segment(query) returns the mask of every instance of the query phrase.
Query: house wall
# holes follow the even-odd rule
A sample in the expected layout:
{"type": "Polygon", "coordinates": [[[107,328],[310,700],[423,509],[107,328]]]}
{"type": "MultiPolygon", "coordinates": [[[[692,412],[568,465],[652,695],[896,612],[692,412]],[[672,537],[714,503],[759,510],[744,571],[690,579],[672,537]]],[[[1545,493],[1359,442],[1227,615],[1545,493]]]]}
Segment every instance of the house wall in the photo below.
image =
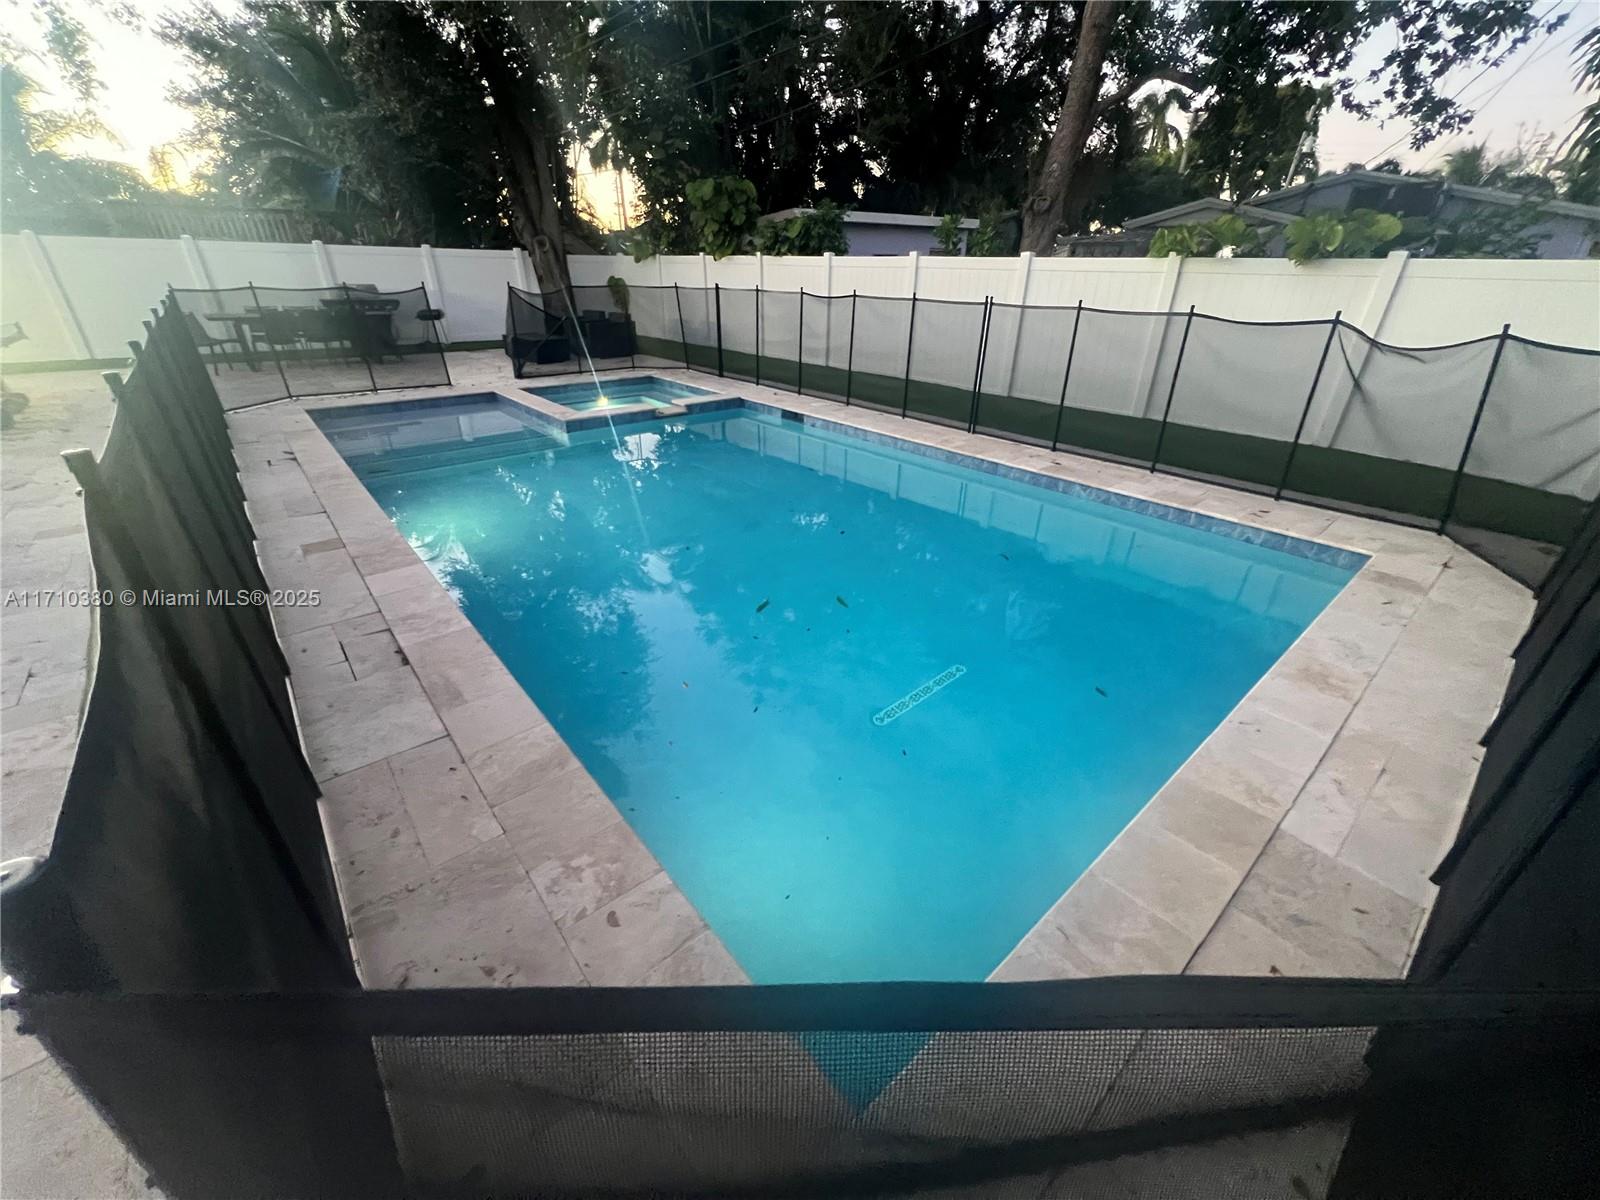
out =
{"type": "Polygon", "coordinates": [[[930,255],[938,249],[933,227],[893,225],[876,225],[864,223],[848,222],[844,226],[851,256],[903,255],[914,251],[930,255]]]}

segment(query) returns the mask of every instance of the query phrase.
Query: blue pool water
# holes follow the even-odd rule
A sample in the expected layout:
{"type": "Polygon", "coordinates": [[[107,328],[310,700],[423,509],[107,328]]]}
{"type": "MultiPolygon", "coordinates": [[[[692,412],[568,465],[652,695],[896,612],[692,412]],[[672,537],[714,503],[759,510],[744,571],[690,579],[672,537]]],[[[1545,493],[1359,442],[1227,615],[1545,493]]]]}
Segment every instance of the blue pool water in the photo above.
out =
{"type": "Polygon", "coordinates": [[[654,376],[633,376],[557,386],[535,386],[524,389],[552,402],[583,411],[644,403],[662,407],[673,405],[685,399],[707,396],[713,394],[707,390],[654,376]]]}
{"type": "Polygon", "coordinates": [[[373,451],[372,417],[331,433],[393,519],[755,982],[983,979],[1342,587],[1360,556],[1332,564],[741,409],[575,434],[572,446],[513,431],[503,454],[449,444],[373,451]]]}

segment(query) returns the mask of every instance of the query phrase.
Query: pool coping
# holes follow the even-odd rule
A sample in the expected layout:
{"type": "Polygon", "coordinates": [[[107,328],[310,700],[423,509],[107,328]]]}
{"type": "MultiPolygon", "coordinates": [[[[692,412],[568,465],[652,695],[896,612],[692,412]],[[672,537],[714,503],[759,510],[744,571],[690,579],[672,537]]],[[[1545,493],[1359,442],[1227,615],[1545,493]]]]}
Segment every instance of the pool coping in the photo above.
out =
{"type": "MultiPolygon", "coordinates": [[[[1490,715],[1531,602],[1526,593],[1453,544],[1432,534],[941,426],[763,387],[726,385],[698,371],[647,366],[645,372],[720,391],[684,404],[685,412],[743,405],[996,475],[1289,548],[1366,558],[1346,586],[988,977],[1003,980],[1178,971],[1393,975],[1402,972],[1432,894],[1415,837],[1397,862],[1382,836],[1454,831],[1470,784],[1479,709],[1490,715]],[[1421,633],[1451,684],[1470,680],[1476,706],[1464,720],[1433,720],[1421,751],[1385,725],[1433,695],[1423,686],[1409,699],[1403,675],[1373,687],[1446,576],[1454,576],[1421,633]],[[1436,631],[1481,607],[1490,615],[1471,624],[1490,652],[1451,657],[1455,639],[1436,631]],[[1316,932],[1326,952],[1295,945],[1299,921],[1316,932]],[[1375,695],[1379,703],[1366,721],[1352,715],[1375,695]],[[1359,854],[1343,846],[1360,831],[1359,854]]],[[[658,983],[745,982],[744,973],[604,796],[307,414],[364,403],[355,395],[276,406],[255,444],[287,448],[431,703],[439,734],[453,740],[491,815],[529,822],[569,854],[524,866],[577,969],[523,982],[658,983]],[[570,817],[586,829],[601,823],[614,844],[604,853],[548,832],[570,817]],[[530,793],[505,794],[510,760],[542,775],[530,793]],[[483,721],[509,736],[484,744],[483,721]]],[[[610,423],[671,418],[672,411],[642,404],[602,415],[547,412],[515,381],[427,394],[499,394],[572,432],[610,423]]],[[[393,894],[346,899],[358,952],[393,894]]],[[[282,531],[257,517],[266,552],[293,556],[298,517],[285,513],[282,531]]],[[[391,984],[400,955],[389,945],[363,957],[391,984]]],[[[343,778],[374,763],[326,774],[337,804],[343,778]]],[[[432,872],[470,867],[472,847],[432,872]]]]}

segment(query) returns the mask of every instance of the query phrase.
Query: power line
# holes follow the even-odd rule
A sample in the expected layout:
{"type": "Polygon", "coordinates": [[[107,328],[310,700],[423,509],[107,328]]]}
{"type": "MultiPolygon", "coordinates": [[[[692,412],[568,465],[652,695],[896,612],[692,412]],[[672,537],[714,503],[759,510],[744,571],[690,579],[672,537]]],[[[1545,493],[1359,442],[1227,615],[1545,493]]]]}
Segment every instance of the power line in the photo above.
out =
{"type": "MultiPolygon", "coordinates": [[[[1400,136],[1364,161],[1364,166],[1380,159],[1402,142],[1410,138],[1416,129],[1413,123],[1400,136]]],[[[1449,101],[1454,102],[1474,83],[1497,65],[1496,61],[1491,61],[1448,97],[1449,101]]],[[[1552,3],[1544,12],[1535,18],[1535,24],[1539,24],[1546,20],[1560,4],[1552,3]]],[[[1526,59],[1513,70],[1512,77],[1531,61],[1526,59]]],[[[1538,51],[1531,57],[1538,57],[1538,51]]],[[[1511,80],[1508,76],[1506,83],[1511,80]]]]}

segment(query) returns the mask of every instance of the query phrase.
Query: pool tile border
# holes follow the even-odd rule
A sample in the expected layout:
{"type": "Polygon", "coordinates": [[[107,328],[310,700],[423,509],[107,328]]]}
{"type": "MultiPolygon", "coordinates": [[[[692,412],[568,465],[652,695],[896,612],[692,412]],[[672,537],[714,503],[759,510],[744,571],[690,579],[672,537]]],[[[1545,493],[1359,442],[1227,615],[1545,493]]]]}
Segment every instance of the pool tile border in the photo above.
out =
{"type": "MultiPolygon", "coordinates": [[[[1399,974],[1433,893],[1425,877],[1434,862],[1415,847],[1453,834],[1476,763],[1472,747],[1493,711],[1532,598],[1461,548],[1428,533],[1060,452],[766,388],[742,387],[685,403],[687,413],[746,408],[879,444],[1357,570],[1349,584],[989,977],[1008,980],[1159,971],[1399,974]],[[1424,658],[1444,685],[1422,687],[1418,655],[1424,658]],[[1448,773],[1450,790],[1429,782],[1448,773]],[[1207,886],[1192,886],[1199,866],[1207,886]]],[[[401,572],[417,581],[403,589],[415,609],[397,614],[395,637],[410,654],[408,621],[466,622],[440,583],[411,574],[420,562],[305,411],[361,405],[360,396],[325,398],[287,407],[288,442],[374,595],[401,572]]],[[[486,361],[487,381],[470,392],[498,394],[570,429],[683,415],[648,406],[592,418],[543,413],[486,361]]],[[[695,969],[681,946],[642,973],[653,979],[693,982],[695,969]]],[[[474,753],[486,795],[506,777],[492,762],[518,735],[474,753]]],[[[539,736],[547,778],[577,764],[568,747],[539,736]]],[[[486,711],[517,700],[499,679],[503,666],[482,680],[486,711]]],[[[649,365],[637,369],[705,387],[717,381],[699,372],[649,365]]],[[[640,964],[582,966],[589,977],[615,983],[640,964]]],[[[680,932],[694,924],[670,901],[663,927],[680,932]]],[[[723,983],[733,962],[719,942],[710,956],[723,983]]],[[[637,929],[633,940],[653,954],[667,943],[637,929]]],[[[687,940],[703,948],[714,936],[701,921],[687,940]]],[[[633,915],[662,905],[617,899],[633,915]]],[[[675,893],[663,871],[649,882],[675,893]]],[[[487,651],[475,631],[458,639],[487,651]]],[[[592,925],[576,940],[589,952],[592,925]]]]}

